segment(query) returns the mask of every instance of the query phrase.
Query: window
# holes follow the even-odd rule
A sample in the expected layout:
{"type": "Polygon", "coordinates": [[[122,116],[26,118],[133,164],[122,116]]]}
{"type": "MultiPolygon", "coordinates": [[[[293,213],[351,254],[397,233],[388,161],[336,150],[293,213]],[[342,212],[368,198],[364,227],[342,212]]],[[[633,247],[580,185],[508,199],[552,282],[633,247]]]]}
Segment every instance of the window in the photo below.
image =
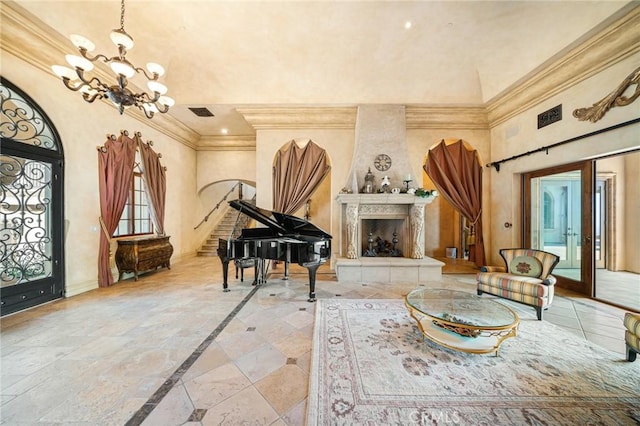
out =
{"type": "Polygon", "coordinates": [[[114,237],[148,234],[153,233],[153,225],[151,219],[150,212],[142,179],[142,174],[138,171],[134,171],[133,180],[128,199],[119,222],[118,227],[114,233],[114,237]]]}

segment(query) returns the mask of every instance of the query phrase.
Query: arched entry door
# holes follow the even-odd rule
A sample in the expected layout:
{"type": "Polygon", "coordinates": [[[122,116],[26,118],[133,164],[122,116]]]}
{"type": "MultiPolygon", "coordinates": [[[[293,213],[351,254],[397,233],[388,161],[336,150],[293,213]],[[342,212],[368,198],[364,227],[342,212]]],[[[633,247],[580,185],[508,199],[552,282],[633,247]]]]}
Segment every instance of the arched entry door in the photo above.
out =
{"type": "Polygon", "coordinates": [[[44,112],[24,93],[5,79],[0,79],[0,133],[2,146],[0,156],[0,283],[1,315],[6,315],[64,296],[64,247],[63,232],[64,226],[63,203],[63,151],[57,132],[44,112]]]}

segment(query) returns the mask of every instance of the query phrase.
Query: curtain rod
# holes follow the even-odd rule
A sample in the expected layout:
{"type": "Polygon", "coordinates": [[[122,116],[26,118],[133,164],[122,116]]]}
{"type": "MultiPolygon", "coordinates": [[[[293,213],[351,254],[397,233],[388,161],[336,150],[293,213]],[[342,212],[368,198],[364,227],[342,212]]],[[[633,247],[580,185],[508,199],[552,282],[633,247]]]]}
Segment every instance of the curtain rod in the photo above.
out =
{"type": "Polygon", "coordinates": [[[626,122],[621,123],[602,129],[575,137],[546,146],[541,147],[536,149],[494,162],[491,162],[485,165],[488,168],[493,166],[498,173],[500,170],[500,164],[539,152],[545,151],[548,155],[548,150],[559,146],[606,132],[630,125],[640,122],[640,117],[626,122]]]}

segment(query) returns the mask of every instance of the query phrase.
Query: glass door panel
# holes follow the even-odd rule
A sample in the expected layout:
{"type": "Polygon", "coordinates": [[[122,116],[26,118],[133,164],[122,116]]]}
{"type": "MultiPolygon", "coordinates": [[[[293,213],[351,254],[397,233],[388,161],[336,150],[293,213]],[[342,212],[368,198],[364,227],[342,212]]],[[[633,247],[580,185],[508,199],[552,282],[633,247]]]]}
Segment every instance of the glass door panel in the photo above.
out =
{"type": "Polygon", "coordinates": [[[63,290],[61,258],[61,226],[56,219],[60,213],[60,199],[56,194],[59,189],[59,163],[22,156],[8,147],[9,142],[5,141],[0,159],[0,290],[2,313],[4,315],[61,297],[63,290]]]}
{"type": "Polygon", "coordinates": [[[560,261],[554,271],[554,275],[563,275],[577,281],[581,280],[581,232],[582,226],[581,197],[581,171],[570,171],[531,179],[531,215],[532,219],[531,230],[532,248],[538,249],[553,253],[560,257],[560,261]]]}
{"type": "Polygon", "coordinates": [[[0,159],[1,164],[0,209],[0,287],[18,285],[51,276],[52,270],[51,185],[52,173],[50,164],[14,156],[2,155],[0,159]]]}
{"type": "Polygon", "coordinates": [[[605,268],[606,246],[606,208],[608,201],[607,197],[606,182],[602,179],[598,178],[596,182],[594,202],[594,223],[595,227],[594,231],[594,257],[595,267],[599,269],[605,268]]]}

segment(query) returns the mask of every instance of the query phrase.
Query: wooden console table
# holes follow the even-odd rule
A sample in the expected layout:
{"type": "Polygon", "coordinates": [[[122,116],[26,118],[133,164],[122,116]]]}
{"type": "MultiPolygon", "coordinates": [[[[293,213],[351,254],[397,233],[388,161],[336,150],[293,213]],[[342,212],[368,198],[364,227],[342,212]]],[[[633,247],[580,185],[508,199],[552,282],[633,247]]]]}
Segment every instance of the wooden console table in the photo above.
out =
{"type": "Polygon", "coordinates": [[[116,263],[119,271],[119,276],[118,280],[121,280],[124,272],[133,272],[135,281],[138,281],[138,273],[161,267],[166,267],[170,270],[170,258],[173,252],[173,248],[169,240],[170,236],[137,236],[118,239],[118,247],[115,256],[116,263]]]}

